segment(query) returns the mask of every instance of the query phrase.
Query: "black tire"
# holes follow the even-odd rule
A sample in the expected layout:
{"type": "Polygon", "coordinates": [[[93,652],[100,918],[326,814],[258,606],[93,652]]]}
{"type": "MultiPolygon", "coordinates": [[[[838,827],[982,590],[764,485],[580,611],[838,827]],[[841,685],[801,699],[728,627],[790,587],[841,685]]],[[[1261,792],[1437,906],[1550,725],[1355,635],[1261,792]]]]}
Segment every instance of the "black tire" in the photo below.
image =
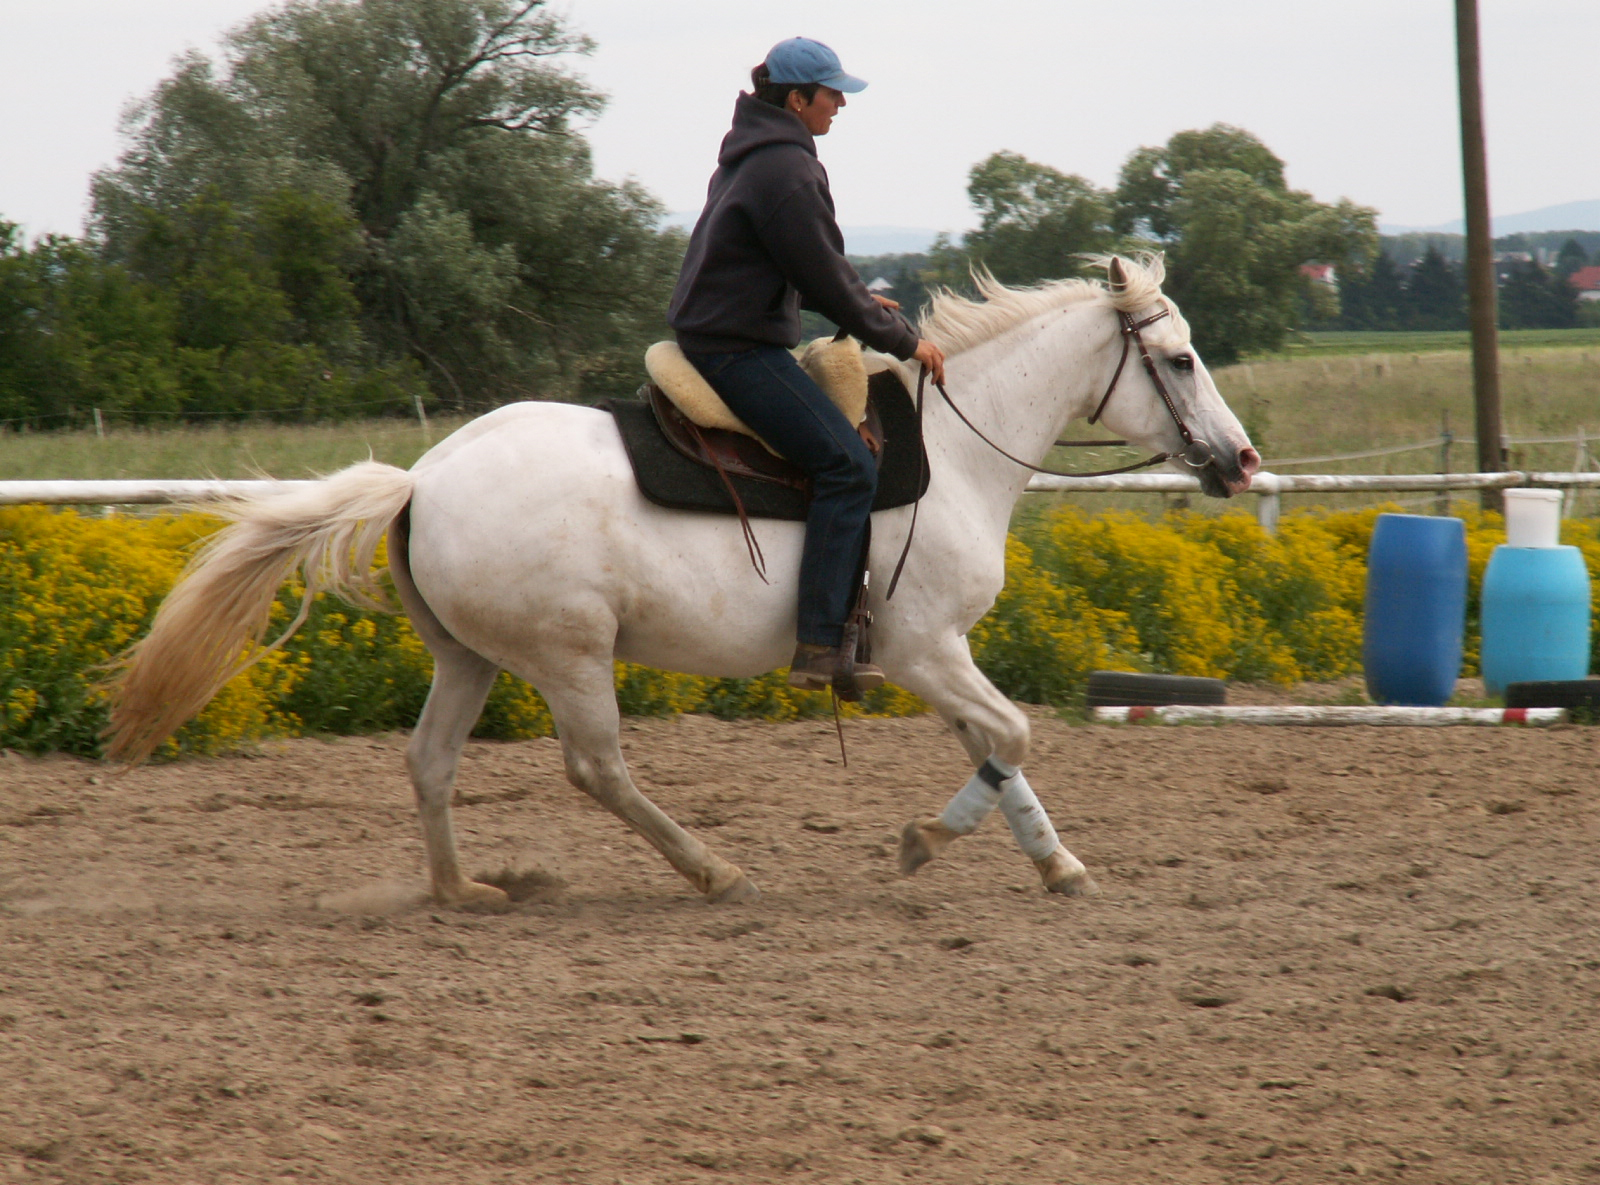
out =
{"type": "Polygon", "coordinates": [[[1506,708],[1550,707],[1600,709],[1600,679],[1516,682],[1507,685],[1505,695],[1506,708]]]}
{"type": "Polygon", "coordinates": [[[1091,672],[1088,682],[1086,703],[1089,708],[1105,706],[1156,706],[1181,705],[1218,706],[1226,703],[1226,684],[1219,679],[1106,671],[1091,672]]]}

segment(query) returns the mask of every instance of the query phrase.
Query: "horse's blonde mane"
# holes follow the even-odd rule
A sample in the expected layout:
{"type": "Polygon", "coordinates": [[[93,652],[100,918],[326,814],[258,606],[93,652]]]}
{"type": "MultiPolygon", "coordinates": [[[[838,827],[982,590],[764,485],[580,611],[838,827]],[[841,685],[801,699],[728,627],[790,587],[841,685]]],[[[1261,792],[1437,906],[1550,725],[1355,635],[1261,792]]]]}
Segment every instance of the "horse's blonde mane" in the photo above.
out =
{"type": "Polygon", "coordinates": [[[1161,324],[1160,337],[1188,340],[1189,328],[1172,301],[1160,292],[1165,270],[1161,254],[1142,252],[1131,258],[1097,254],[1085,258],[1091,266],[1107,270],[1115,257],[1120,260],[1127,283],[1115,293],[1103,281],[1078,279],[1055,281],[1031,287],[1009,287],[994,278],[986,269],[975,269],[972,276],[980,299],[969,299],[944,288],[935,293],[927,310],[919,318],[919,332],[948,353],[957,353],[984,343],[1039,315],[1083,301],[1103,299],[1117,310],[1133,313],[1159,303],[1169,309],[1171,319],[1161,324]]]}

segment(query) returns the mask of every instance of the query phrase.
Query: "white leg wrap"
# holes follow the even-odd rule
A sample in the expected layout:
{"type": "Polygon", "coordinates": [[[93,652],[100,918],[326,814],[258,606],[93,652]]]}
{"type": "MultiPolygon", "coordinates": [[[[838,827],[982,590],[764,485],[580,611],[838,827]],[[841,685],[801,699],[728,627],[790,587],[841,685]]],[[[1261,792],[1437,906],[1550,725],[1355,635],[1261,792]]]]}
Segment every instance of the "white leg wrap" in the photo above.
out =
{"type": "Polygon", "coordinates": [[[991,758],[950,801],[941,813],[940,822],[958,835],[967,835],[973,832],[1001,801],[1003,778],[1014,775],[1017,769],[991,758]]]}
{"type": "Polygon", "coordinates": [[[1031,860],[1047,859],[1060,845],[1059,838],[1047,814],[1025,777],[1019,771],[1002,783],[999,805],[1020,848],[1031,860]]]}

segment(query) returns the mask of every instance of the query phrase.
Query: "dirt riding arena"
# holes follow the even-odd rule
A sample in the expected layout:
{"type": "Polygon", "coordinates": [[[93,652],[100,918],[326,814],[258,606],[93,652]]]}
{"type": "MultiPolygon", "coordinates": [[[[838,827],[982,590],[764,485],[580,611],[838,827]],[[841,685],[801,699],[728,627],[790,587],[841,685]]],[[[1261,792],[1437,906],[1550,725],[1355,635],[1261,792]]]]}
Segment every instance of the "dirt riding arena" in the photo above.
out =
{"type": "Polygon", "coordinates": [[[1087,1182],[1600,1182],[1600,763],[1594,730],[1072,727],[1040,711],[1029,772],[1065,838],[1105,889],[1095,900],[1045,897],[998,816],[909,881],[894,872],[896,832],[912,815],[934,812],[966,778],[958,749],[931,717],[850,725],[851,769],[841,770],[830,726],[725,723],[703,718],[629,723],[624,739],[640,785],[749,872],[766,894],[757,906],[708,908],[640,841],[564,784],[555,742],[474,743],[464,766],[458,822],[470,868],[514,870],[523,900],[504,916],[451,913],[419,900],[420,849],[396,737],[273,744],[254,755],[143,769],[125,776],[77,759],[0,760],[0,1181],[299,1182],[1087,1182]]]}

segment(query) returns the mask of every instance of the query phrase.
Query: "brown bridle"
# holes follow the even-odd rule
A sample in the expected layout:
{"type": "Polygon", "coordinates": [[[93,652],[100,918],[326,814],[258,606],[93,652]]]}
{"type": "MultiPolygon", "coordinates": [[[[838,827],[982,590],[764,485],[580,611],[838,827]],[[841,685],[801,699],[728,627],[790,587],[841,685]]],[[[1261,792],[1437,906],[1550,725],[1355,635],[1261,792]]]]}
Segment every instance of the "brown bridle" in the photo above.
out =
{"type": "MultiPolygon", "coordinates": [[[[934,385],[958,417],[971,431],[998,453],[1017,464],[1038,473],[1066,477],[1094,477],[1115,475],[1153,466],[1169,460],[1180,460],[1191,468],[1200,469],[1212,461],[1214,454],[1209,444],[1193,435],[1185,422],[1158,371],[1154,360],[1142,338],[1142,329],[1170,315],[1170,310],[1164,308],[1137,323],[1127,312],[1118,311],[1123,345],[1120,358],[1104,394],[1088,420],[1090,424],[1096,423],[1104,412],[1125,368],[1132,345],[1136,345],[1146,372],[1177,427],[1185,446],[1181,453],[1159,453],[1141,462],[1118,468],[1098,471],[1072,472],[1054,470],[1031,464],[1011,454],[991,440],[956,406],[942,382],[934,385]]],[[[1125,441],[1056,441],[1057,446],[1125,445],[1125,441]]],[[[926,369],[919,376],[917,404],[920,423],[926,369]]]]}
{"type": "Polygon", "coordinates": [[[1170,308],[1165,308],[1136,323],[1128,312],[1118,310],[1123,346],[1119,362],[1105,393],[1088,422],[1093,425],[1100,419],[1119,380],[1128,358],[1130,339],[1137,346],[1146,372],[1173,419],[1186,446],[1181,454],[1161,454],[1160,460],[1179,459],[1192,468],[1202,468],[1214,459],[1214,453],[1208,443],[1194,437],[1187,426],[1157,369],[1154,360],[1142,338],[1141,330],[1171,314],[1170,308]]]}
{"type": "MultiPolygon", "coordinates": [[[[1126,366],[1131,346],[1136,345],[1146,372],[1172,418],[1184,443],[1181,453],[1159,453],[1143,461],[1119,468],[1075,473],[1044,468],[1018,458],[990,439],[958,407],[942,382],[935,382],[936,389],[963,424],[993,450],[1014,463],[1037,473],[1065,477],[1095,477],[1122,474],[1154,466],[1170,460],[1179,460],[1192,469],[1201,469],[1214,460],[1214,453],[1208,442],[1194,436],[1186,424],[1156,367],[1155,361],[1142,338],[1142,330],[1171,314],[1170,308],[1163,308],[1137,323],[1130,313],[1117,310],[1123,346],[1120,358],[1105,392],[1088,421],[1095,424],[1104,412],[1126,366]]],[[[914,504],[912,519],[904,547],[893,573],[885,599],[892,598],[909,552],[921,499],[914,504]]],[[[919,435],[921,430],[925,386],[928,372],[925,365],[919,374],[916,402],[919,435]]],[[[1122,441],[1057,441],[1056,445],[1073,446],[1127,443],[1122,441]]],[[[923,464],[927,458],[919,448],[923,464]]],[[[919,469],[919,486],[923,477],[919,469]]]]}

